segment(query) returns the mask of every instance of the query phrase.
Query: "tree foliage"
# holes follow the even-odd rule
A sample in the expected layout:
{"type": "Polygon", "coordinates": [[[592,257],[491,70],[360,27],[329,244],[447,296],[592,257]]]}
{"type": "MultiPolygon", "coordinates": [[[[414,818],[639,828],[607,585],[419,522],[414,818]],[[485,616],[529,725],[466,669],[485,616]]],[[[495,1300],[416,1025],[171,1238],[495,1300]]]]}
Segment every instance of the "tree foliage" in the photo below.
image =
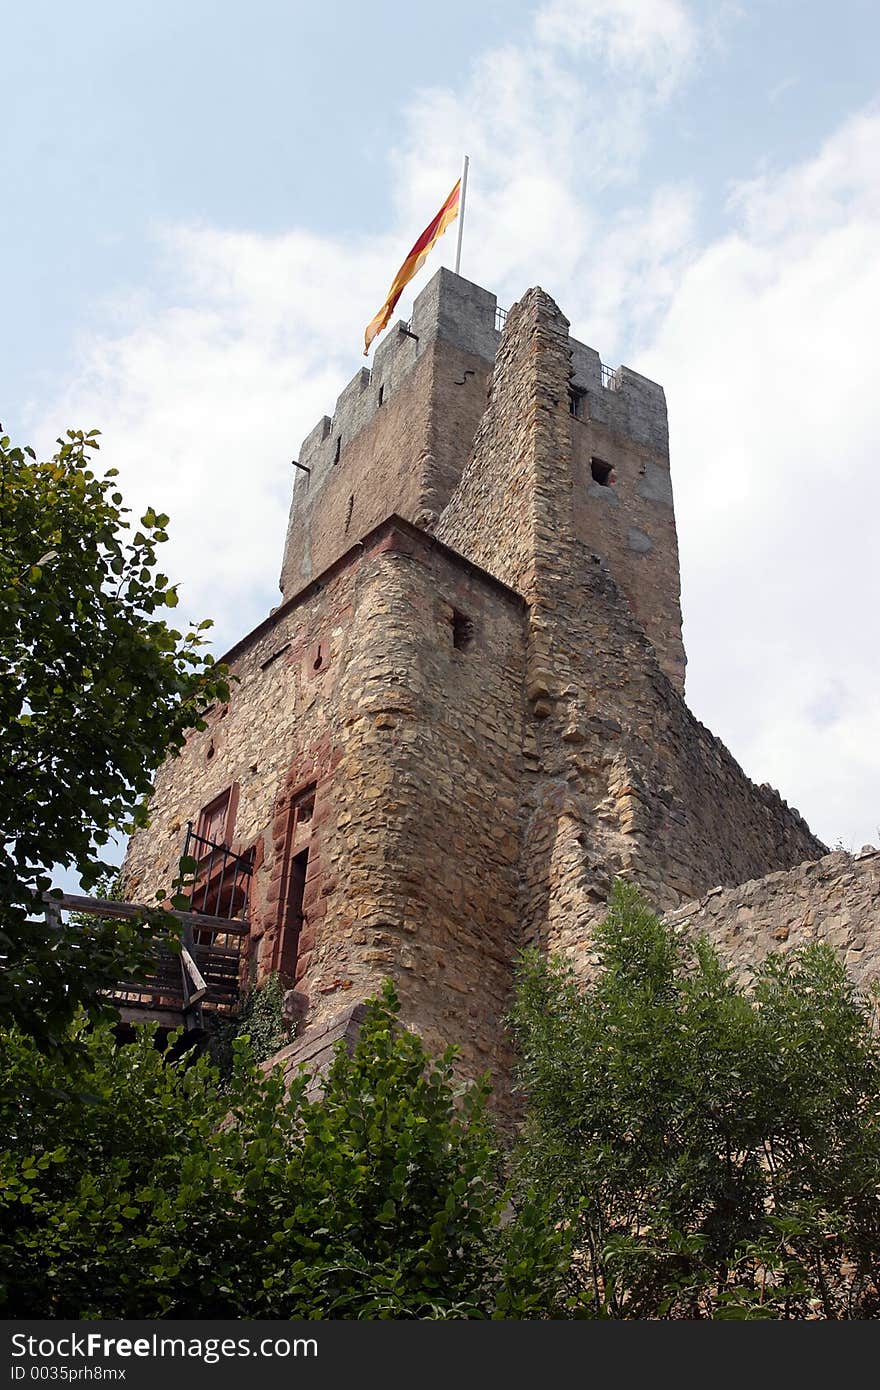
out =
{"type": "Polygon", "coordinates": [[[571,1233],[578,1253],[570,1272],[569,1298],[597,1316],[620,1318],[845,1318],[878,1316],[880,1281],[880,1055],[869,1003],[854,991],[833,951],[817,943],[765,961],[746,995],[704,940],[690,952],[645,908],[634,889],[620,883],[596,942],[601,966],[592,982],[581,986],[564,965],[531,954],[523,963],[514,1017],[528,1117],[518,1160],[520,1181],[541,1187],[551,1201],[554,1218],[571,1233]]]}
{"type": "Polygon", "coordinates": [[[207,1049],[221,1076],[229,1076],[233,1066],[235,1042],[240,1035],[246,1035],[251,1059],[258,1064],[269,1059],[292,1039],[293,1028],[285,1021],[283,1008],[285,988],[281,975],[276,972],[271,974],[257,986],[241,995],[235,1015],[224,1015],[213,1012],[205,1015],[207,1049]]]}
{"type": "Polygon", "coordinates": [[[5,1036],[0,1092],[19,1096],[0,1116],[6,1147],[0,1158],[0,1268],[7,1316],[87,1318],[187,1317],[368,1318],[526,1317],[551,1311],[562,1262],[560,1238],[527,1200],[512,1221],[495,1139],[486,1118],[484,1085],[458,1096],[452,1080],[452,1052],[432,1062],[415,1036],[396,1025],[397,1000],[390,988],[370,1005],[352,1056],[339,1044],[321,1101],[308,1101],[304,1076],[286,1091],[280,1071],[267,1075],[254,1065],[246,1034],[237,1039],[232,1073],[225,1086],[206,1055],[190,1065],[172,1064],[155,1049],[147,1028],[129,1046],[117,1047],[108,1025],[78,1026],[89,1060],[74,1094],[62,1058],[45,1059],[21,1032],[5,1036]]]}
{"type": "Polygon", "coordinates": [[[143,821],[152,773],[167,754],[176,752],[211,700],[226,694],[225,672],[201,651],[205,622],[182,634],[164,620],[178,600],[176,587],[158,569],[158,548],[167,538],[168,517],[149,508],[133,531],[111,468],[99,477],[90,464],[99,431],[68,431],[52,459],[40,462],[32,449],[13,447],[5,435],[0,442],[0,808],[0,1011],[47,1044],[58,1042],[79,1003],[93,1005],[98,992],[139,961],[146,928],[91,921],[71,931],[47,927],[40,902],[54,864],[76,869],[87,892],[109,866],[100,857],[111,836],[143,821]]]}

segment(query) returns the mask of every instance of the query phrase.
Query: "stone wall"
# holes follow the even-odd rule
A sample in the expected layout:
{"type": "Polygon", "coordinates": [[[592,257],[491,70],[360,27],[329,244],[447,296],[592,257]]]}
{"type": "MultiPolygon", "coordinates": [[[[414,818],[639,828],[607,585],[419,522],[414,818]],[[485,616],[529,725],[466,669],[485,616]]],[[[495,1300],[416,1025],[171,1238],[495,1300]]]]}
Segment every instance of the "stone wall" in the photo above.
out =
{"type": "MultiPolygon", "coordinates": [[[[332,418],[325,415],[302,444],[298,461],[311,471],[296,473],[281,580],[282,591],[287,598],[338,558],[353,541],[394,511],[431,532],[460,479],[486,406],[487,383],[499,343],[495,296],[443,268],[415,300],[410,325],[395,324],[376,349],[372,370],[361,369],[339,395],[332,418]]],[[[572,522],[575,533],[606,558],[674,684],[683,690],[685,660],[681,629],[679,565],[671,489],[665,396],[661,387],[623,366],[609,378],[596,351],[568,337],[565,323],[568,380],[561,399],[576,403],[577,415],[570,416],[573,501],[572,522]],[[590,473],[593,458],[606,461],[613,469],[610,486],[595,484],[590,473]]],[[[459,505],[490,500],[466,487],[459,505]]],[[[505,374],[503,351],[495,374],[505,374]]]]}
{"type": "Polygon", "coordinates": [[[308,848],[303,925],[293,978],[308,1002],[305,1027],[318,1027],[392,977],[401,991],[404,1021],[418,1028],[431,1048],[459,1042],[470,1075],[488,1066],[503,1075],[505,1048],[498,1022],[507,1000],[517,924],[517,785],[521,772],[524,606],[520,598],[397,517],[386,522],[237,646],[229,656],[234,681],[229,705],[212,712],[206,732],[192,734],[179,758],[169,761],[158,773],[149,829],[133,836],[124,869],[128,899],[146,901],[173,877],[187,821],[232,783],[239,787],[235,845],[258,852],[251,911],[254,977],[278,967],[283,955],[293,857],[308,848]],[[306,828],[298,827],[296,809],[311,786],[316,795],[306,828]]]}
{"type": "MultiPolygon", "coordinates": [[[[581,407],[582,417],[572,418],[573,528],[576,535],[604,558],[638,621],[655,648],[659,664],[680,694],[684,691],[685,659],[680,602],[680,572],[668,452],[639,443],[589,417],[592,396],[581,407]],[[607,482],[598,482],[593,473],[603,476],[606,467],[611,469],[607,482]]],[[[619,390],[627,390],[633,374],[627,374],[619,390]]]]}
{"type": "Polygon", "coordinates": [[[820,855],[825,849],[800,818],[771,790],[753,785],[719,741],[695,720],[659,665],[658,655],[606,561],[578,535],[577,468],[568,400],[572,348],[566,321],[548,295],[533,289],[509,314],[490,387],[490,401],[460,483],[437,528],[439,536],[525,594],[529,607],[524,756],[526,772],[521,789],[521,915],[526,938],[587,961],[590,923],[603,911],[610,883],[617,874],[639,881],[656,907],[667,908],[719,882],[734,883],[820,855]]]}
{"type": "Polygon", "coordinates": [[[339,558],[353,542],[394,512],[430,530],[460,475],[485,404],[486,386],[498,336],[495,330],[495,296],[444,269],[416,299],[410,325],[394,324],[375,352],[372,370],[361,369],[338,397],[332,418],[325,416],[302,443],[297,461],[311,472],[296,471],[281,578],[282,593],[288,598],[339,558]]]}
{"type": "Polygon", "coordinates": [[[662,667],[680,693],[684,688],[685,659],[680,606],[680,576],[670,471],[668,427],[665,395],[662,387],[622,365],[611,375],[594,350],[572,339],[572,438],[574,533],[607,560],[634,613],[656,649],[662,667]],[[592,475],[604,473],[603,464],[612,469],[604,485],[592,475]]]}
{"type": "Polygon", "coordinates": [[[771,789],[750,781],[723,744],[695,719],[657,664],[656,657],[604,563],[577,544],[572,548],[569,596],[560,595],[556,616],[559,633],[549,678],[535,691],[531,783],[524,806],[529,822],[531,897],[523,919],[531,938],[586,960],[589,923],[602,913],[612,878],[620,875],[638,882],[654,906],[665,910],[719,883],[731,885],[820,856],[826,851],[800,816],[771,789]]]}
{"type": "Polygon", "coordinates": [[[855,857],[839,851],[785,872],[777,872],[727,890],[717,887],[699,900],[686,904],[666,917],[677,932],[689,935],[705,934],[724,960],[736,970],[738,983],[748,985],[753,967],[773,952],[788,952],[811,941],[824,941],[843,957],[850,977],[862,989],[867,989],[880,978],[880,851],[868,846],[855,857]]]}

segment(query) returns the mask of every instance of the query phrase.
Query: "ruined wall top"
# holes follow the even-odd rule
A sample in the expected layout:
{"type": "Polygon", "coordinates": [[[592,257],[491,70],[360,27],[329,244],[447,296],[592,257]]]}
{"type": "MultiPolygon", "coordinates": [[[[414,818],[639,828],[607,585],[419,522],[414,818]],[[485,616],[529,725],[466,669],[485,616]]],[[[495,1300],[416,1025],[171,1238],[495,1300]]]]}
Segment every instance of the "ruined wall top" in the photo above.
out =
{"type": "MultiPolygon", "coordinates": [[[[362,367],[338,396],[331,416],[323,416],[302,443],[298,460],[311,469],[314,483],[334,464],[337,438],[349,444],[372,419],[381,405],[378,389],[382,385],[385,398],[395,392],[435,341],[440,340],[492,363],[500,336],[496,328],[497,302],[495,295],[442,267],[415,299],[410,321],[396,320],[374,352],[372,368],[362,367]]],[[[294,485],[306,490],[302,474],[294,485]]]]}
{"type": "MultiPolygon", "coordinates": [[[[395,391],[437,339],[493,363],[507,312],[499,308],[495,294],[441,267],[415,299],[410,321],[396,320],[374,353],[372,368],[362,367],[339,394],[331,416],[324,415],[302,442],[298,461],[311,469],[315,482],[335,463],[337,438],[349,443],[371,421],[380,405],[378,387],[383,385],[385,397],[395,391]]],[[[664,454],[668,452],[668,429],[664,388],[623,365],[610,372],[595,349],[571,338],[573,389],[589,394],[591,416],[596,422],[664,454]]],[[[306,487],[305,474],[295,479],[295,491],[306,487]]]]}
{"type": "Polygon", "coordinates": [[[825,942],[842,956],[851,980],[865,990],[880,977],[880,851],[868,844],[857,856],[839,850],[784,872],[779,871],[729,888],[715,887],[699,900],[690,902],[669,913],[666,920],[677,933],[692,938],[705,934],[724,962],[734,969],[739,985],[749,985],[755,967],[772,952],[785,953],[815,941],[825,942]]]}

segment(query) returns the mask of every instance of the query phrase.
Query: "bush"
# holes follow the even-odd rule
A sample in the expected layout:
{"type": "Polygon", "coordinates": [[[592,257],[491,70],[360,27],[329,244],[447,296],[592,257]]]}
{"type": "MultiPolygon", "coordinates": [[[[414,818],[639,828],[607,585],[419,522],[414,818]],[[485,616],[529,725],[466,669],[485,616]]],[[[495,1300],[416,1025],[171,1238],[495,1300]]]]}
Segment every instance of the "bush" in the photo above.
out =
{"type": "Polygon", "coordinates": [[[251,989],[242,999],[240,1007],[234,1017],[210,1013],[205,1014],[208,1048],[211,1058],[224,1078],[230,1075],[233,1067],[234,1045],[239,1037],[246,1036],[250,1058],[257,1064],[267,1061],[291,1040],[291,1031],[284,1022],[283,1007],[285,989],[280,975],[276,971],[259,986],[251,989]]]}
{"type": "Polygon", "coordinates": [[[40,462],[32,449],[13,446],[0,427],[0,771],[0,1016],[36,1038],[46,1052],[58,1048],[79,1006],[94,1016],[108,1012],[102,993],[143,968],[151,945],[167,935],[170,925],[164,914],[122,924],[93,918],[67,926],[46,921],[42,894],[51,887],[53,866],[76,870],[87,893],[111,867],[102,857],[111,839],[145,823],[153,770],[182,747],[188,728],[204,726],[202,715],[213,700],[228,698],[228,672],[203,650],[208,620],[182,633],[165,621],[178,602],[177,588],[158,569],[170,519],[150,507],[133,528],[112,468],[98,476],[94,464],[98,431],[68,431],[52,458],[40,462]]]}
{"type": "Polygon", "coordinates": [[[578,1252],[568,1276],[571,1305],[613,1318],[848,1318],[877,1316],[880,1281],[880,1053],[868,1002],[856,993],[831,949],[817,944],[765,961],[746,995],[704,940],[688,951],[645,907],[634,888],[619,884],[597,942],[601,966],[593,982],[580,986],[566,967],[533,954],[523,960],[514,1017],[528,1117],[517,1160],[520,1182],[546,1192],[556,1221],[571,1233],[578,1252]]]}
{"type": "Polygon", "coordinates": [[[370,1007],[352,1056],[339,1045],[321,1102],[306,1101],[304,1076],[286,1092],[281,1074],[265,1075],[255,1066],[246,1036],[236,1040],[228,1083],[205,1055],[187,1066],[166,1061],[146,1028],[132,1045],[118,1047],[108,1026],[78,1027],[88,1062],[74,1091],[60,1061],[45,1060],[32,1040],[17,1031],[5,1035],[3,1093],[19,1097],[1,1116],[7,1146],[1,1156],[0,1257],[5,1316],[72,1318],[237,1317],[257,1318],[536,1317],[552,1310],[562,1259],[560,1242],[532,1203],[523,1200],[513,1221],[481,1085],[458,1096],[452,1082],[452,1052],[432,1062],[416,1037],[397,1026],[397,1002],[390,987],[370,1007]]]}

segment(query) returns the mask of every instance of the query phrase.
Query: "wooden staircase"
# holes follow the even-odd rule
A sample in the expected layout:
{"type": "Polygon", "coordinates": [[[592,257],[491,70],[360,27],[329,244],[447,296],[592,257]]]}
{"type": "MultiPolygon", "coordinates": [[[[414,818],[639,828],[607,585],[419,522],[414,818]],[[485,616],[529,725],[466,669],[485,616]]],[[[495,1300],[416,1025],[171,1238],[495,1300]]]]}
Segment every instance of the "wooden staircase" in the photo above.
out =
{"type": "MultiPolygon", "coordinates": [[[[204,1009],[233,1014],[238,1007],[250,925],[245,921],[189,911],[164,909],[166,915],[174,918],[180,925],[179,951],[164,942],[158,945],[145,971],[137,978],[121,979],[109,995],[119,1012],[122,1025],[153,1022],[168,1030],[182,1028],[193,1040],[204,1032],[204,1009]]],[[[69,894],[44,894],[47,919],[56,921],[61,910],[118,920],[144,919],[155,915],[158,909],[136,904],[69,894]]]]}

